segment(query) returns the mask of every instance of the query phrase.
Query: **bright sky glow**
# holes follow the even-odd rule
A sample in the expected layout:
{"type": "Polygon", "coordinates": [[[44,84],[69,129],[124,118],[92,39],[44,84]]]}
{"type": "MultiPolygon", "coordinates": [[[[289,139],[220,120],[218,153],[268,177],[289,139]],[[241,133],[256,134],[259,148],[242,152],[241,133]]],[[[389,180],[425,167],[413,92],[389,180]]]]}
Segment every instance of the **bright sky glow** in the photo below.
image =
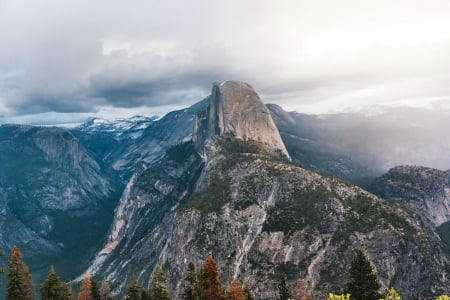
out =
{"type": "Polygon", "coordinates": [[[376,106],[411,106],[442,110],[450,96],[450,2],[434,0],[387,1],[332,0],[234,1],[219,2],[206,0],[178,1],[135,0],[127,2],[76,0],[62,1],[3,0],[0,6],[0,123],[24,120],[31,123],[56,122],[74,122],[87,115],[107,117],[141,111],[152,115],[165,113],[175,107],[183,107],[199,101],[209,93],[212,82],[232,79],[247,81],[261,94],[265,102],[278,103],[287,109],[310,113],[322,113],[369,110],[376,106]]]}

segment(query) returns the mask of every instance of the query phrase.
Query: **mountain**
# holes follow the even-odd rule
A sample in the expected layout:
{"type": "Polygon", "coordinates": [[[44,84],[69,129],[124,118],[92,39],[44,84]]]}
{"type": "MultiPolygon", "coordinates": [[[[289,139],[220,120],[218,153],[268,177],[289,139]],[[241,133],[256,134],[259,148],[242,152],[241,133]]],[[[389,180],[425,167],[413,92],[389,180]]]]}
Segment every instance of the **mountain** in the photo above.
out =
{"type": "Polygon", "coordinates": [[[83,269],[87,259],[100,244],[112,220],[113,210],[122,191],[117,179],[100,163],[90,156],[80,142],[69,131],[54,127],[40,127],[17,125],[1,125],[0,130],[0,200],[1,211],[0,216],[0,250],[4,253],[9,253],[13,245],[17,245],[21,250],[25,259],[29,264],[36,278],[41,279],[50,264],[54,264],[63,276],[72,276],[83,269]]]}
{"type": "Polygon", "coordinates": [[[305,169],[291,162],[272,118],[252,87],[245,83],[232,81],[213,85],[212,95],[208,98],[208,106],[195,117],[193,139],[171,147],[158,164],[140,163],[123,193],[105,244],[93,260],[88,272],[95,276],[108,279],[117,293],[122,293],[127,280],[133,273],[144,287],[149,287],[154,268],[159,263],[169,277],[170,289],[175,299],[179,299],[187,263],[192,260],[198,268],[207,254],[213,254],[219,266],[223,284],[234,278],[239,278],[252,289],[258,299],[272,299],[279,279],[283,276],[292,290],[301,281],[305,281],[314,297],[324,297],[327,291],[325,285],[338,292],[343,286],[351,259],[357,249],[364,249],[374,265],[384,287],[393,286],[406,298],[431,298],[443,292],[450,281],[445,275],[449,269],[449,262],[439,245],[440,241],[423,223],[419,217],[408,210],[377,197],[353,185],[305,169]]]}
{"type": "Polygon", "coordinates": [[[447,254],[450,255],[450,171],[443,171],[435,169],[418,166],[397,166],[375,180],[370,187],[371,191],[393,202],[400,203],[419,215],[422,220],[442,241],[447,254]]]}
{"type": "Polygon", "coordinates": [[[169,148],[191,137],[194,119],[197,112],[204,110],[208,103],[207,98],[185,109],[170,112],[160,119],[153,118],[143,118],[139,117],[128,119],[123,119],[106,121],[100,121],[96,122],[97,119],[91,119],[86,123],[71,131],[79,139],[92,155],[120,174],[124,182],[128,182],[135,169],[136,163],[140,161],[156,163],[161,159],[169,148]]]}
{"type": "Polygon", "coordinates": [[[425,109],[403,108],[399,109],[393,108],[384,110],[371,115],[366,115],[359,113],[349,113],[318,115],[309,115],[296,112],[287,112],[277,105],[267,104],[269,109],[279,130],[282,138],[292,158],[297,162],[309,169],[334,175],[366,188],[370,185],[373,180],[397,165],[421,165],[433,168],[444,169],[450,167],[450,156],[440,155],[450,151],[450,127],[445,124],[450,124],[450,116],[444,113],[434,112],[425,109]]]}
{"type": "Polygon", "coordinates": [[[134,116],[130,118],[121,118],[108,120],[99,118],[90,118],[85,122],[74,129],[88,133],[96,133],[109,134],[119,140],[130,139],[135,139],[141,136],[143,132],[149,125],[159,118],[155,116],[153,117],[134,116]]]}

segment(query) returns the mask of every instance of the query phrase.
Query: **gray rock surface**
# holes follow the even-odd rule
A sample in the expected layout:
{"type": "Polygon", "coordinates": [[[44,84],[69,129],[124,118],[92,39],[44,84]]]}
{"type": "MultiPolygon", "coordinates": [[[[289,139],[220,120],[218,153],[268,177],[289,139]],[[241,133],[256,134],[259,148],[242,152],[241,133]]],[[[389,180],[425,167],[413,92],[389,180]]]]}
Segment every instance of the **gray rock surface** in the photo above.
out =
{"type": "Polygon", "coordinates": [[[221,271],[220,276],[224,286],[232,278],[238,278],[251,288],[259,299],[273,299],[276,295],[276,286],[281,276],[285,276],[292,291],[301,280],[315,298],[324,298],[328,285],[332,291],[340,291],[346,281],[349,264],[357,249],[363,249],[371,260],[384,287],[394,286],[405,299],[430,299],[442,293],[450,282],[447,275],[449,263],[440,246],[440,242],[416,214],[385,201],[353,185],[306,170],[275,154],[285,149],[265,112],[260,107],[260,102],[247,84],[226,81],[222,86],[215,83],[209,109],[197,116],[193,141],[171,147],[159,165],[142,164],[135,173],[123,194],[105,245],[98,253],[88,271],[92,275],[108,278],[117,293],[121,293],[130,275],[135,274],[143,287],[149,287],[153,270],[158,263],[169,277],[169,286],[174,299],[180,299],[187,262],[192,261],[198,268],[208,254],[213,254],[221,271]],[[248,112],[253,116],[247,117],[243,112],[248,112]]]}

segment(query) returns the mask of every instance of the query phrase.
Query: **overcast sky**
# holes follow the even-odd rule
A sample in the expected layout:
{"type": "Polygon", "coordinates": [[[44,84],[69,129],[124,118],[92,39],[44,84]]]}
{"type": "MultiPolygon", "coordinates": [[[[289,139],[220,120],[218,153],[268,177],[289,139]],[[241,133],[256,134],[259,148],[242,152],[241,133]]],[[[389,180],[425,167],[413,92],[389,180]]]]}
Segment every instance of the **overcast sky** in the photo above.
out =
{"type": "Polygon", "coordinates": [[[347,111],[370,111],[385,106],[415,106],[450,111],[450,1],[340,0],[295,0],[291,1],[237,0],[120,1],[78,0],[0,0],[0,122],[43,123],[79,122],[89,116],[114,117],[136,115],[159,115],[194,103],[208,95],[212,82],[230,79],[247,81],[255,87],[265,102],[277,103],[286,109],[309,113],[325,113],[347,111]]]}

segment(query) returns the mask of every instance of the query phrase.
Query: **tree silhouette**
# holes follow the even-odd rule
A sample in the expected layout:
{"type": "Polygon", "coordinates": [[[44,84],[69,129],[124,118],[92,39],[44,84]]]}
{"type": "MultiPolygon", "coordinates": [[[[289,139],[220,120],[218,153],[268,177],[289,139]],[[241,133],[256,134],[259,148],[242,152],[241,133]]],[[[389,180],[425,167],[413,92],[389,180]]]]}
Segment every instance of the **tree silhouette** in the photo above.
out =
{"type": "Polygon", "coordinates": [[[6,295],[6,300],[15,300],[24,298],[23,287],[24,280],[23,275],[23,266],[21,258],[21,254],[19,250],[16,246],[13,246],[12,252],[10,257],[10,261],[8,263],[7,285],[6,290],[7,288],[6,295]]]}
{"type": "Polygon", "coordinates": [[[345,289],[346,293],[350,294],[351,299],[358,300],[377,300],[381,298],[381,296],[378,292],[378,290],[381,286],[366,255],[360,250],[358,250],[355,256],[352,260],[351,265],[349,271],[349,275],[347,284],[345,289]]]}
{"type": "Polygon", "coordinates": [[[151,286],[151,298],[153,299],[166,300],[170,300],[170,296],[169,291],[167,285],[167,279],[164,274],[160,266],[158,265],[155,270],[151,286]]]}

